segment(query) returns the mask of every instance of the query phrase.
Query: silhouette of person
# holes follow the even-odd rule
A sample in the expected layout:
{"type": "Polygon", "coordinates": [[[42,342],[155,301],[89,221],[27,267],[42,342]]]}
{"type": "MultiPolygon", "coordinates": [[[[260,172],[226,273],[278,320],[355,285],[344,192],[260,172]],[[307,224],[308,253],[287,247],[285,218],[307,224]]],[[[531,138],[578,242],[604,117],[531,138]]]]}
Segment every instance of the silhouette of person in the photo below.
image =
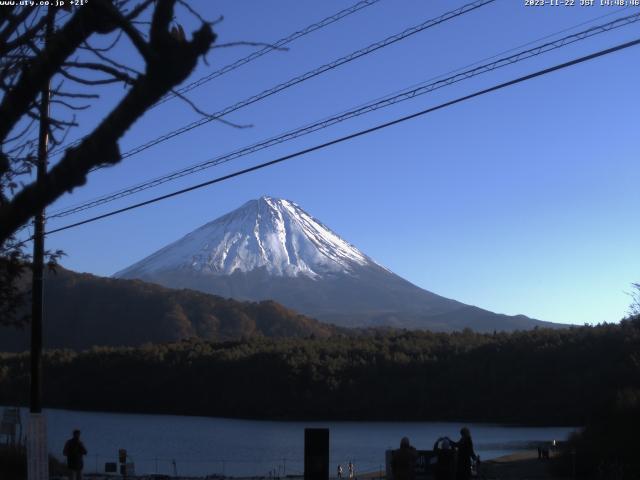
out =
{"type": "Polygon", "coordinates": [[[433,450],[437,458],[437,464],[435,470],[435,480],[453,480],[455,477],[456,464],[455,463],[455,453],[452,447],[451,440],[447,437],[439,437],[434,444],[433,450]]]}
{"type": "Polygon", "coordinates": [[[412,447],[408,438],[403,436],[400,443],[400,449],[393,452],[391,466],[394,480],[413,480],[415,477],[415,468],[418,455],[416,449],[412,447]]]}
{"type": "Polygon", "coordinates": [[[342,479],[343,477],[343,468],[341,464],[338,464],[337,469],[337,477],[338,479],[342,479]]]}
{"type": "Polygon", "coordinates": [[[353,479],[355,475],[355,468],[353,463],[351,462],[353,461],[349,461],[348,467],[349,475],[349,479],[353,479]]]}
{"type": "Polygon", "coordinates": [[[473,444],[470,432],[467,427],[463,427],[460,431],[461,437],[458,442],[452,442],[454,446],[458,448],[457,471],[457,480],[469,480],[471,476],[471,458],[475,460],[478,458],[475,453],[473,448],[473,444]]]}
{"type": "Polygon", "coordinates": [[[82,480],[83,458],[87,453],[87,451],[80,439],[80,430],[73,430],[73,437],[66,442],[63,450],[63,454],[67,459],[67,465],[70,472],[70,480],[82,480]]]}

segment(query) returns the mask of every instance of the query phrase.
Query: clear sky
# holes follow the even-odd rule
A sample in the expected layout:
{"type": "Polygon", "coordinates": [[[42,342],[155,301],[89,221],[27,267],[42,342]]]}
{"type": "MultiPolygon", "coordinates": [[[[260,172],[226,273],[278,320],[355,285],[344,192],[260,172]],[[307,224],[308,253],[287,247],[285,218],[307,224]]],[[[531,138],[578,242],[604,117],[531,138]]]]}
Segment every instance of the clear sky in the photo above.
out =
{"type": "MultiPolygon", "coordinates": [[[[253,198],[266,194],[293,200],[362,251],[411,282],[435,293],[497,312],[526,315],[543,320],[580,324],[618,321],[628,311],[630,283],[640,280],[639,223],[640,46],[563,71],[557,72],[295,160],[147,207],[47,237],[47,247],[66,250],[65,267],[108,276],[253,198]]],[[[254,127],[240,130],[214,122],[125,160],[121,165],[92,174],[86,186],[59,200],[51,211],[196,163],[330,115],[608,13],[614,14],[591,25],[632,13],[634,8],[565,6],[527,7],[524,0],[501,0],[433,28],[234,113],[227,119],[254,127]]],[[[466,3],[458,0],[382,0],[376,4],[292,43],[289,51],[271,53],[194,91],[190,96],[203,109],[214,112],[301,73],[466,3]]],[[[640,23],[629,26],[421,97],[259,153],[79,215],[49,222],[51,228],[195,183],[443,102],[485,87],[640,36],[640,23]]],[[[311,1],[307,0],[193,1],[189,3],[207,18],[225,17],[216,28],[221,43],[239,41],[272,42],[355,3],[351,0],[311,1]]],[[[173,100],[148,113],[122,140],[123,151],[199,118],[185,103],[173,100]]],[[[253,51],[249,46],[213,50],[192,76],[191,81],[253,51]]],[[[107,90],[96,107],[81,115],[82,127],[70,137],[75,139],[124,93],[120,87],[107,90]]],[[[196,25],[182,9],[178,17],[190,32],[196,25]]],[[[118,55],[134,59],[135,51],[124,47],[118,55]]]]}

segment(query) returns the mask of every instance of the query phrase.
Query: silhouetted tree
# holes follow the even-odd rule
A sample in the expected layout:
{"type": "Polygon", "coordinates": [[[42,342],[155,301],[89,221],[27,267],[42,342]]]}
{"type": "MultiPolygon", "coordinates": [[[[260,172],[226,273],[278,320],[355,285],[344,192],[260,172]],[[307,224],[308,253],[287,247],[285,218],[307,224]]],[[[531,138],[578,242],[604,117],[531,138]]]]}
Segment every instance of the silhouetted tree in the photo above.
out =
{"type": "Polygon", "coordinates": [[[632,299],[632,301],[629,307],[629,312],[630,316],[640,316],[640,283],[633,283],[632,286],[633,290],[630,294],[632,299]]]}
{"type": "Polygon", "coordinates": [[[16,232],[38,211],[65,194],[86,183],[88,172],[97,167],[117,164],[122,159],[117,141],[157,101],[186,79],[196,66],[199,58],[207,53],[215,40],[211,22],[207,22],[183,0],[92,0],[79,7],[65,11],[53,7],[6,5],[0,9],[0,320],[12,319],[20,299],[18,282],[30,260],[16,240],[16,232]],[[40,103],[41,93],[50,82],[53,111],[45,126],[48,130],[50,147],[60,146],[71,127],[77,126],[74,111],[87,108],[98,97],[102,86],[121,83],[126,89],[102,120],[93,125],[79,142],[70,145],[47,172],[42,182],[36,183],[30,175],[37,155],[38,137],[33,130],[41,120],[40,103]],[[174,9],[177,4],[203,23],[188,40],[181,26],[174,23],[174,9]],[[137,59],[128,64],[113,53],[117,45],[126,42],[137,52],[143,67],[137,59]],[[45,42],[48,25],[54,26],[45,42]]]}

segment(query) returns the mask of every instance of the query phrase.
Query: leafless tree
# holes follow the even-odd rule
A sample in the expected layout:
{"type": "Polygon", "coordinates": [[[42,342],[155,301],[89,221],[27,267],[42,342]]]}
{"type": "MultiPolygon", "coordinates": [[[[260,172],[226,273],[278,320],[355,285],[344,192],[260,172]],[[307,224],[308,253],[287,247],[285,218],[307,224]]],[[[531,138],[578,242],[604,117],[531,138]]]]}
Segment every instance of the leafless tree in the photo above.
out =
{"type": "Polygon", "coordinates": [[[632,283],[633,290],[630,294],[632,301],[631,305],[629,307],[629,315],[633,317],[640,317],[640,283],[632,283]]]}
{"type": "Polygon", "coordinates": [[[196,66],[200,58],[207,54],[216,39],[213,29],[214,22],[206,21],[183,0],[91,0],[83,5],[65,9],[51,7],[0,6],[0,318],[17,307],[19,286],[15,282],[28,259],[15,235],[37,212],[63,195],[86,183],[89,172],[97,167],[117,164],[121,159],[118,142],[125,133],[152,105],[186,79],[196,66]],[[49,146],[54,149],[64,143],[67,134],[76,124],[76,112],[88,108],[100,97],[101,89],[117,84],[124,85],[123,93],[103,119],[90,127],[80,142],[71,144],[52,164],[41,182],[35,182],[32,173],[37,156],[39,123],[43,113],[39,109],[41,93],[49,83],[52,112],[46,125],[49,135],[49,146]],[[177,13],[195,17],[201,26],[188,37],[174,18],[177,13]],[[138,53],[136,61],[128,64],[113,53],[119,48],[127,48],[127,43],[138,53]]]}

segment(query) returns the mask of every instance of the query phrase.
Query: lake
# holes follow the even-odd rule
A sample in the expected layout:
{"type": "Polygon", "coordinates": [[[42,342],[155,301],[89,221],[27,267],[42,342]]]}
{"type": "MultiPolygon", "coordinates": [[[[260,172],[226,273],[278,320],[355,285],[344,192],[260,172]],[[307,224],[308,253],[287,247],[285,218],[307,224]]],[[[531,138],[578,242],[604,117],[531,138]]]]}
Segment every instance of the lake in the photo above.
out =
{"type": "MultiPolygon", "coordinates": [[[[137,473],[155,473],[174,474],[174,468],[180,476],[216,474],[236,476],[301,474],[303,470],[304,428],[309,427],[326,427],[330,429],[330,473],[334,475],[337,464],[353,461],[357,473],[384,469],[384,450],[398,448],[401,437],[407,436],[418,449],[430,450],[436,438],[446,435],[455,440],[459,438],[460,423],[420,422],[335,422],[263,421],[165,415],[153,415],[89,412],[47,409],[49,452],[62,459],[62,448],[74,428],[82,429],[82,438],[89,452],[85,462],[85,472],[104,471],[104,463],[117,461],[118,448],[124,448],[135,463],[137,473]]],[[[465,424],[470,428],[476,451],[485,460],[530,447],[531,442],[565,439],[574,427],[528,427],[485,424],[465,424]]],[[[26,428],[27,410],[22,410],[22,420],[26,428]]]]}

